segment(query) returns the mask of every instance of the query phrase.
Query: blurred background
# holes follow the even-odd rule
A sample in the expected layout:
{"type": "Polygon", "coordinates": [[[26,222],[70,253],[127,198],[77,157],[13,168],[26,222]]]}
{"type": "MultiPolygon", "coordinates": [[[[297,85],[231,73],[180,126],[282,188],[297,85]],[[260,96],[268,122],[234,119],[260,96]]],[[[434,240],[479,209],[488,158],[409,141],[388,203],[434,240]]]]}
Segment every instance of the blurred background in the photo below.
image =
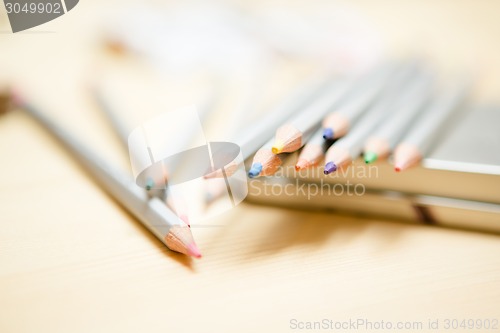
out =
{"type": "MultiPolygon", "coordinates": [[[[231,331],[240,322],[239,330],[257,331],[261,328],[287,329],[290,316],[351,315],[395,315],[410,320],[409,307],[416,318],[428,318],[429,314],[480,315],[498,312],[498,257],[484,255],[498,253],[497,237],[359,219],[333,215],[295,211],[243,204],[218,218],[217,223],[227,228],[193,228],[193,233],[206,258],[193,264],[171,253],[100,190],[50,136],[26,115],[12,112],[0,120],[0,209],[2,252],[1,265],[2,287],[0,327],[30,330],[51,327],[51,331],[86,330],[121,327],[123,331],[143,328],[141,321],[162,326],[167,311],[192,326],[216,324],[231,331]],[[183,299],[172,312],[157,306],[173,295],[183,299]],[[269,297],[275,302],[260,302],[269,297]]],[[[130,129],[156,114],[193,104],[210,106],[212,111],[202,124],[208,141],[227,140],[253,120],[265,121],[265,113],[298,82],[314,73],[331,70],[341,73],[358,73],[381,61],[404,57],[419,57],[434,66],[443,80],[468,71],[475,74],[474,101],[500,102],[500,2],[495,0],[338,0],[165,1],[81,0],[73,10],[49,23],[12,35],[4,6],[0,6],[0,89],[15,87],[26,92],[40,108],[102,154],[128,171],[131,163],[92,97],[94,87],[104,90],[130,129]]],[[[185,328],[181,321],[173,326],[185,328]]]]}

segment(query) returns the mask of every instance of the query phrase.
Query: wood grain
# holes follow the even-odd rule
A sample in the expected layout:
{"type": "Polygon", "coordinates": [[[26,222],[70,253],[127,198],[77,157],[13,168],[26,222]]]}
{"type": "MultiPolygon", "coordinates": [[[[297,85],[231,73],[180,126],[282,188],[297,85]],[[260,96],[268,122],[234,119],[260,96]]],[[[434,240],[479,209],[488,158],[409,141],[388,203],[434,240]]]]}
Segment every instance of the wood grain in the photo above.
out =
{"type": "MultiPolygon", "coordinates": [[[[312,321],[325,319],[346,320],[359,318],[390,321],[412,321],[434,319],[500,318],[500,238],[491,235],[337,215],[287,210],[244,204],[220,216],[212,226],[193,228],[193,233],[204,255],[202,260],[191,260],[170,251],[102,191],[48,134],[23,113],[17,112],[1,116],[0,124],[0,332],[183,332],[290,332],[290,320],[312,321]]],[[[113,60],[96,49],[96,36],[102,11],[111,11],[119,1],[104,3],[94,0],[85,0],[67,15],[44,26],[43,30],[57,31],[49,34],[0,35],[0,81],[22,83],[58,121],[66,123],[77,135],[125,169],[128,165],[117,140],[83,88],[96,62],[109,67],[127,65],[137,84],[147,84],[149,77],[134,60],[113,60]]],[[[404,53],[416,49],[426,53],[445,70],[466,64],[477,56],[483,69],[478,86],[478,98],[489,100],[498,92],[500,72],[499,19],[500,3],[491,1],[360,1],[349,2],[364,12],[385,35],[392,53],[404,53]]],[[[161,89],[170,90],[171,105],[181,105],[192,97],[192,90],[166,82],[161,89]]],[[[271,2],[257,2],[243,6],[264,6],[271,2]]],[[[306,6],[307,0],[296,4],[306,6]]]]}

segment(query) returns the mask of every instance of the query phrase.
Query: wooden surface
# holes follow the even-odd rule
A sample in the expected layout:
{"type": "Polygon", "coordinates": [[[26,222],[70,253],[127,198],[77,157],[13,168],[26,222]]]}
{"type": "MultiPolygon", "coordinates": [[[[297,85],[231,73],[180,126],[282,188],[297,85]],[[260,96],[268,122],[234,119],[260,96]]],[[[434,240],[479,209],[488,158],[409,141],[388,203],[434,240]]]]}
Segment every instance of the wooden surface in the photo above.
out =
{"type": "MultiPolygon", "coordinates": [[[[288,210],[244,204],[218,217],[217,226],[193,228],[193,233],[204,255],[202,260],[192,260],[171,252],[103,192],[44,130],[22,113],[11,113],[0,118],[0,332],[178,332],[280,332],[290,331],[290,320],[315,321],[326,319],[345,321],[366,318],[373,321],[420,321],[454,319],[500,319],[500,237],[492,235],[344,216],[288,210]]],[[[127,159],[119,150],[119,144],[83,88],[94,63],[112,67],[111,59],[99,59],[95,39],[101,9],[111,9],[97,1],[86,0],[81,2],[70,14],[34,30],[52,33],[0,34],[0,74],[2,82],[15,82],[31,93],[58,122],[64,123],[88,143],[123,167],[127,167],[127,159]]],[[[445,70],[472,64],[480,68],[477,97],[483,100],[494,100],[500,85],[499,3],[494,1],[353,1],[386,37],[391,49],[402,53],[422,49],[445,70]]],[[[174,103],[182,104],[190,95],[179,88],[174,103]]],[[[141,114],[148,109],[139,93],[138,100],[142,99],[141,114]]],[[[140,88],[142,82],[138,78],[133,84],[140,88]]]]}

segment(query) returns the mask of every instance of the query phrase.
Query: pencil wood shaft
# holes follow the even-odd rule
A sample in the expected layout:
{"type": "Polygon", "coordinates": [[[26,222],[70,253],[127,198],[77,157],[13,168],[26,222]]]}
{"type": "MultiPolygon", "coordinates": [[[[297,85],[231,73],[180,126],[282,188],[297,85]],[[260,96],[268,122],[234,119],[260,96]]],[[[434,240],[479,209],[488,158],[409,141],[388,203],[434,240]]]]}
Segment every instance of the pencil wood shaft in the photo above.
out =
{"type": "MultiPolygon", "coordinates": [[[[92,92],[101,110],[106,117],[112,128],[120,140],[125,152],[128,152],[128,137],[131,130],[127,128],[126,124],[122,121],[118,115],[118,111],[103,87],[97,85],[92,88],[92,92]]],[[[190,225],[188,214],[187,205],[184,199],[178,193],[176,198],[174,199],[172,195],[167,195],[167,188],[151,188],[147,193],[151,196],[157,197],[164,201],[187,225],[190,225]]],[[[213,108],[213,94],[209,94],[202,102],[199,111],[200,121],[203,122],[213,108]]],[[[181,145],[186,145],[191,140],[192,134],[190,130],[185,130],[183,136],[178,138],[181,145]]],[[[175,172],[175,165],[172,166],[172,171],[175,172]]]]}
{"type": "Polygon", "coordinates": [[[260,176],[269,176],[274,174],[282,164],[285,157],[285,155],[281,154],[277,155],[272,153],[272,147],[274,142],[274,138],[273,138],[267,142],[258,150],[254,156],[251,169],[249,171],[249,177],[254,178],[260,176]]]}
{"type": "Polygon", "coordinates": [[[366,139],[371,133],[389,114],[392,110],[389,101],[382,101],[368,111],[368,112],[354,127],[348,134],[334,143],[330,149],[337,149],[342,148],[348,151],[349,154],[353,160],[359,156],[362,151],[363,144],[366,139]]]}
{"type": "MultiPolygon", "coordinates": [[[[128,151],[128,138],[131,130],[119,116],[118,111],[114,105],[112,100],[106,93],[105,89],[97,85],[92,88],[92,93],[101,110],[106,117],[114,131],[117,135],[126,151],[128,151]]],[[[201,122],[203,123],[209,115],[212,110],[213,112],[214,94],[210,93],[202,100],[197,110],[201,122]]],[[[184,132],[184,136],[177,139],[182,143],[181,146],[187,144],[192,138],[192,133],[188,129],[184,132]]]]}
{"type": "Polygon", "coordinates": [[[418,113],[429,99],[432,91],[432,83],[433,79],[431,74],[426,73],[414,82],[410,83],[408,89],[403,89],[400,95],[395,99],[395,103],[393,107],[395,111],[391,115],[387,120],[372,133],[371,137],[383,139],[387,141],[389,148],[393,149],[398,142],[411,125],[418,113]]]}
{"type": "Polygon", "coordinates": [[[300,110],[311,101],[326,90],[332,81],[332,75],[322,75],[319,77],[315,77],[301,84],[292,91],[281,103],[268,113],[263,119],[259,121],[257,125],[249,128],[241,137],[237,137],[233,142],[237,143],[241,148],[243,159],[246,160],[253,154],[273,135],[277,128],[287,120],[291,115],[300,110]]]}
{"type": "Polygon", "coordinates": [[[401,91],[408,87],[410,77],[415,71],[415,67],[411,66],[406,66],[399,70],[393,79],[388,83],[375,103],[367,111],[363,118],[356,123],[348,135],[338,140],[330,149],[342,148],[347,150],[352,159],[357,158],[362,151],[363,145],[365,141],[371,134],[386,118],[390,114],[394,111],[394,102],[398,97],[401,91]]]}
{"type": "Polygon", "coordinates": [[[329,110],[332,106],[336,104],[347,91],[352,88],[354,82],[352,79],[340,82],[330,83],[326,86],[318,101],[314,102],[311,106],[307,107],[297,116],[293,118],[291,122],[284,125],[277,129],[275,138],[272,138],[259,148],[254,157],[251,170],[249,172],[249,176],[253,178],[260,175],[268,176],[274,174],[282,164],[284,157],[274,154],[274,146],[277,141],[285,139],[279,135],[284,133],[284,129],[290,126],[294,128],[298,127],[305,132],[300,133],[300,144],[297,149],[305,143],[319,126],[320,120],[329,110]]]}
{"type": "MultiPolygon", "coordinates": [[[[272,137],[279,125],[283,123],[292,115],[300,110],[322,93],[332,84],[333,80],[331,73],[327,75],[321,74],[300,84],[277,106],[272,111],[266,115],[264,120],[260,120],[253,126],[248,127],[246,131],[241,135],[232,141],[240,146],[243,160],[247,159],[257,152],[259,149],[264,147],[267,140],[272,137]]],[[[207,178],[219,178],[224,176],[221,170],[217,170],[203,177],[207,178]]],[[[236,162],[231,162],[230,169],[236,170],[238,166],[236,162]]],[[[232,176],[231,172],[228,171],[226,166],[226,176],[232,176]]]]}
{"type": "MultiPolygon", "coordinates": [[[[236,106],[235,111],[231,113],[231,117],[228,123],[226,134],[230,137],[234,137],[242,130],[248,119],[248,115],[254,113],[257,102],[264,91],[264,86],[261,82],[267,82],[266,78],[268,71],[260,69],[256,70],[254,75],[244,90],[244,95],[240,103],[236,106]]],[[[209,204],[215,201],[226,193],[227,190],[225,182],[218,181],[208,178],[205,185],[205,203],[209,204]]]]}
{"type": "Polygon", "coordinates": [[[315,131],[305,146],[312,144],[318,145],[323,143],[325,141],[322,134],[323,132],[321,128],[315,131]]]}
{"type": "MultiPolygon", "coordinates": [[[[21,101],[20,106],[59,140],[96,180],[98,184],[120,203],[124,207],[140,220],[154,235],[168,247],[172,249],[172,244],[169,244],[168,237],[172,228],[187,228],[181,220],[158,198],[149,198],[145,190],[140,188],[132,181],[130,177],[107,163],[66,131],[54,123],[47,117],[40,112],[33,106],[21,101]]],[[[174,248],[175,252],[180,250],[174,248]]]]}
{"type": "Polygon", "coordinates": [[[355,80],[351,79],[347,79],[342,81],[336,82],[330,86],[314,101],[289,121],[288,121],[277,129],[275,139],[275,145],[280,147],[277,152],[292,152],[297,150],[304,145],[320,125],[321,121],[325,115],[335,107],[355,84],[355,80]]]}
{"type": "MultiPolygon", "coordinates": [[[[362,119],[359,120],[348,134],[338,140],[327,150],[325,159],[328,165],[332,162],[337,167],[347,165],[349,161],[352,161],[360,155],[363,149],[363,144],[377,126],[382,123],[391,112],[393,112],[394,100],[402,89],[408,84],[408,70],[404,69],[397,74],[395,79],[391,80],[384,89],[381,96],[369,109],[362,119]]],[[[330,173],[330,171],[325,170],[325,173],[330,173]]]]}
{"type": "Polygon", "coordinates": [[[458,110],[458,106],[464,101],[470,82],[465,80],[456,84],[451,88],[443,92],[442,95],[436,97],[426,109],[425,112],[418,122],[408,133],[403,142],[410,144],[418,148],[421,154],[424,155],[428,153],[445,122],[458,110]]]}
{"type": "Polygon", "coordinates": [[[384,98],[387,99],[388,87],[392,87],[392,89],[396,89],[400,88],[397,84],[404,84],[417,69],[417,63],[410,62],[409,64],[385,64],[373,72],[368,74],[366,79],[362,81],[363,84],[346,97],[346,102],[341,104],[339,108],[325,117],[322,124],[324,130],[322,135],[326,139],[331,139],[344,137],[363,113],[368,112],[370,104],[384,98]]]}
{"type": "Polygon", "coordinates": [[[319,121],[323,118],[325,114],[335,106],[353,85],[353,82],[337,82],[316,100],[310,105],[293,118],[288,123],[299,130],[305,135],[309,131],[319,124],[319,121]]]}
{"type": "Polygon", "coordinates": [[[319,163],[323,158],[326,151],[331,144],[323,138],[323,130],[324,129],[320,128],[313,134],[311,138],[304,147],[301,152],[298,158],[296,165],[296,170],[304,169],[315,165],[319,163]]]}
{"type": "Polygon", "coordinates": [[[103,90],[96,87],[92,87],[92,93],[99,107],[102,112],[106,117],[111,126],[118,137],[120,142],[124,148],[125,151],[128,151],[128,137],[130,133],[130,130],[120,118],[115,110],[115,108],[103,90]]]}
{"type": "Polygon", "coordinates": [[[376,69],[374,73],[370,73],[364,82],[361,82],[361,86],[352,92],[351,96],[347,96],[346,101],[339,106],[337,111],[345,117],[351,124],[358,119],[380,93],[385,85],[387,80],[394,74],[396,67],[394,64],[386,64],[380,68],[376,69]]]}
{"type": "MultiPolygon", "coordinates": [[[[128,154],[128,137],[131,131],[122,119],[119,117],[117,107],[113,105],[113,101],[103,87],[96,85],[91,88],[91,92],[99,107],[99,109],[104,115],[113,131],[117,135],[124,152],[128,154]]],[[[151,197],[156,197],[163,201],[171,209],[179,216],[188,216],[187,213],[183,211],[178,211],[173,203],[171,196],[167,196],[167,192],[165,188],[161,189],[153,188],[147,191],[147,195],[151,197]]],[[[184,220],[189,226],[189,219],[185,217],[184,220]]]]}

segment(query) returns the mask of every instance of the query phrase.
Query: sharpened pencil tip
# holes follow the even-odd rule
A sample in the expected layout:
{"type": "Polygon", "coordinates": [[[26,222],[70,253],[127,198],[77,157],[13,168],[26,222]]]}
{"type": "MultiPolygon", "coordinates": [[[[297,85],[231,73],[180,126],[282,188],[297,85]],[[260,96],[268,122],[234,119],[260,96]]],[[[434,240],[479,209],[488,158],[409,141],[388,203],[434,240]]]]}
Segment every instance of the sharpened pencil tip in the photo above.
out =
{"type": "Polygon", "coordinates": [[[188,255],[189,255],[196,258],[201,258],[202,256],[202,255],[195,243],[192,243],[188,245],[187,248],[188,255]]]}
{"type": "Polygon", "coordinates": [[[326,140],[332,140],[334,137],[333,129],[331,128],[324,128],[323,131],[323,138],[326,140]]]}
{"type": "Polygon", "coordinates": [[[174,251],[190,256],[200,258],[201,254],[199,250],[194,241],[191,229],[186,226],[178,224],[171,227],[164,239],[164,241],[168,248],[174,251]]]}
{"type": "Polygon", "coordinates": [[[283,152],[284,146],[281,144],[275,144],[272,148],[272,153],[275,154],[279,154],[283,152]]]}
{"type": "Polygon", "coordinates": [[[146,190],[148,190],[148,191],[152,189],[154,186],[154,181],[150,178],[149,177],[146,181],[146,185],[145,186],[146,190]]]}
{"type": "Polygon", "coordinates": [[[262,164],[260,163],[254,163],[251,167],[248,173],[249,178],[254,178],[259,176],[262,170],[262,164]]]}
{"type": "Polygon", "coordinates": [[[364,155],[364,160],[366,164],[369,164],[375,162],[377,160],[378,156],[376,153],[372,152],[366,152],[364,155]]]}
{"type": "Polygon", "coordinates": [[[336,171],[337,169],[337,165],[333,162],[329,162],[325,165],[324,170],[324,174],[327,175],[336,171]]]}
{"type": "Polygon", "coordinates": [[[295,170],[298,171],[305,169],[309,167],[309,162],[307,160],[303,159],[299,159],[295,166],[295,170]]]}
{"type": "Polygon", "coordinates": [[[182,214],[178,217],[189,227],[190,227],[190,224],[188,216],[186,214],[182,214]]]}

